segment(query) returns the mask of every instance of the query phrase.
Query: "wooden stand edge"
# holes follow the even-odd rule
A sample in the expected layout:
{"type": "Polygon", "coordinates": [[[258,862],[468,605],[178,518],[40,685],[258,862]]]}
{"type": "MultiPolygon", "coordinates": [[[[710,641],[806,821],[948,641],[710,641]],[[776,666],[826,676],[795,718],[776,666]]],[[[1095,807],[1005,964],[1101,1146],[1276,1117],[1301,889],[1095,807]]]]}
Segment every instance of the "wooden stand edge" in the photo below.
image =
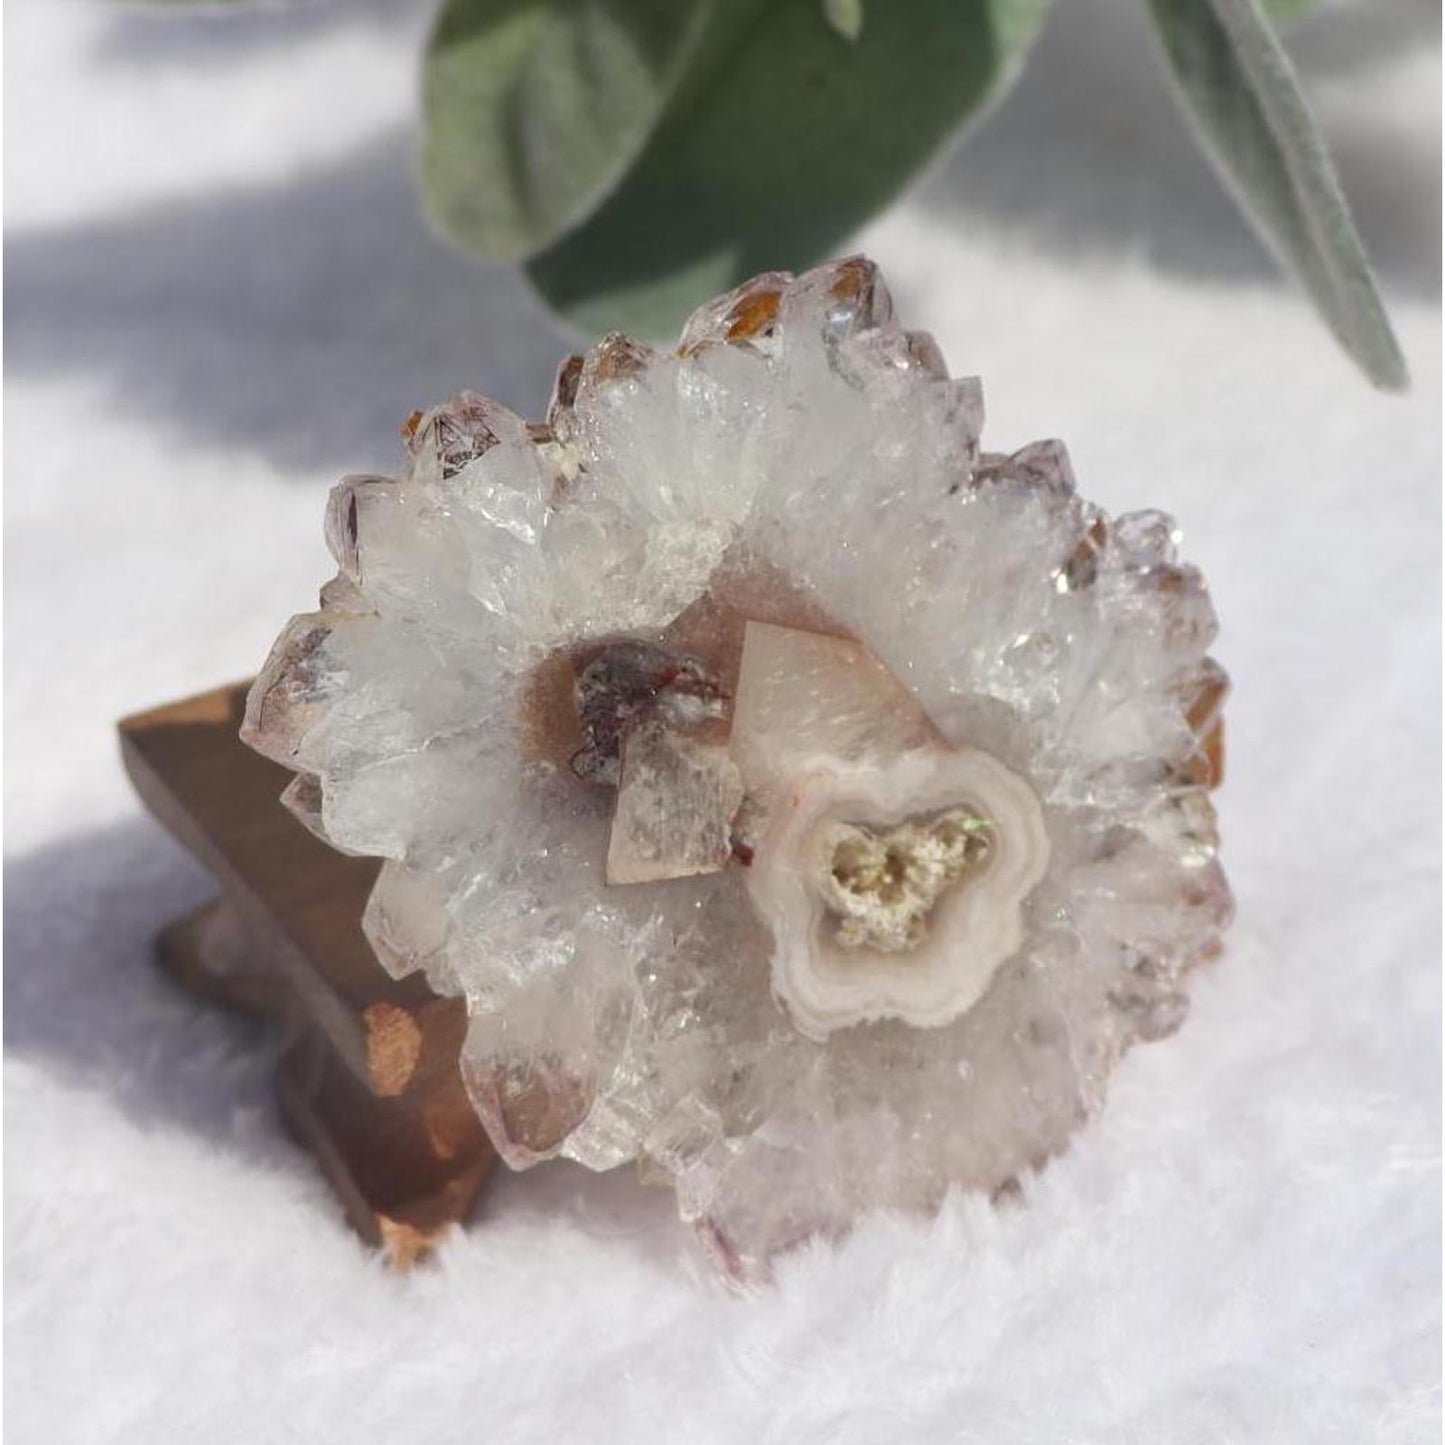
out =
{"type": "Polygon", "coordinates": [[[175,981],[206,999],[268,1016],[283,1026],[285,1045],[276,1083],[283,1116],[300,1141],[314,1153],[356,1230],[400,1268],[422,1256],[448,1225],[465,1221],[496,1158],[462,1086],[457,1060],[467,1021],[462,1001],[435,996],[420,977],[393,980],[375,960],[359,922],[379,864],[337,853],[307,831],[278,801],[291,775],[239,742],[246,686],[239,683],[124,719],[118,726],[127,774],[148,809],[217,878],[221,897],[164,929],[156,943],[159,961],[175,981]]]}

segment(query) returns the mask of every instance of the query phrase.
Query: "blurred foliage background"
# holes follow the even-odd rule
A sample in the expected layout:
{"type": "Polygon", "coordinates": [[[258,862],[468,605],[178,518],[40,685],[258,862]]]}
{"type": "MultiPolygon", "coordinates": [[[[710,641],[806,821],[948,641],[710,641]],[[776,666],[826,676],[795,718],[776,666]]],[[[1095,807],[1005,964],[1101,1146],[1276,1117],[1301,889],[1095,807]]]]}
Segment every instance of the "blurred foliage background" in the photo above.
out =
{"type": "MultiPolygon", "coordinates": [[[[423,55],[421,184],[428,213],[443,234],[475,257],[518,262],[552,309],[588,334],[621,329],[655,339],[672,333],[692,306],[762,270],[802,268],[832,253],[1007,94],[1049,14],[1049,0],[442,0],[423,55]]],[[[1339,343],[1377,387],[1402,388],[1407,372],[1331,161],[1275,29],[1312,0],[1138,0],[1138,24],[1154,28],[1181,112],[1232,196],[1282,265],[1292,272],[1339,343]]]]}

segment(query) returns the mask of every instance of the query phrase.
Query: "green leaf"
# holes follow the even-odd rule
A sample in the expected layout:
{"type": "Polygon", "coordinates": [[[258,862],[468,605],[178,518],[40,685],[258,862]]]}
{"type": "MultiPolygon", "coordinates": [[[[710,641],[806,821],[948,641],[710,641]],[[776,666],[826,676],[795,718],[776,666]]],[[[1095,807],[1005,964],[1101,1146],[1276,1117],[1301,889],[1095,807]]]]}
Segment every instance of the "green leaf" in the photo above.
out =
{"type": "Polygon", "coordinates": [[[1314,7],[1319,0],[1262,0],[1265,13],[1273,23],[1286,22],[1314,7]]]}
{"type": "Polygon", "coordinates": [[[465,248],[484,257],[518,259],[549,244],[593,209],[640,152],[686,67],[716,0],[445,0],[427,45],[423,76],[425,138],[421,166],[422,185],[430,214],[445,234],[465,248]]]}
{"type": "Polygon", "coordinates": [[[1182,102],[1196,123],[1208,151],[1238,201],[1282,262],[1296,273],[1341,345],[1377,386],[1398,390],[1408,384],[1407,371],[1323,140],[1315,126],[1292,68],[1256,0],[1148,0],[1179,85],[1182,102]]]}
{"type": "Polygon", "coordinates": [[[799,269],[835,251],[862,223],[888,203],[968,117],[975,116],[1013,81],[1048,0],[874,0],[859,39],[842,45],[814,0],[734,0],[721,4],[696,61],[635,167],[594,216],[527,265],[533,282],[550,304],[586,331],[624,329],[650,336],[668,335],[695,304],[763,269],[799,269]]]}
{"type": "Polygon", "coordinates": [[[864,7],[863,0],[822,0],[823,14],[828,23],[839,35],[850,41],[856,41],[861,34],[864,21],[864,7]]]}

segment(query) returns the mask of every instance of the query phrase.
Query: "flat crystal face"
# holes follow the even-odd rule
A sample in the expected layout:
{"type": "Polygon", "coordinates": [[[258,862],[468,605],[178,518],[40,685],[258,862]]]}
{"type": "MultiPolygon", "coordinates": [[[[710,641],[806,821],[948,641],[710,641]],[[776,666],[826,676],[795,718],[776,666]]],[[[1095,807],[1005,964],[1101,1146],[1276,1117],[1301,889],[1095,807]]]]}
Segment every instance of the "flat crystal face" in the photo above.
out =
{"type": "Polygon", "coordinates": [[[652,723],[630,731],[625,744],[607,858],[607,880],[611,885],[661,881],[715,872],[729,865],[734,853],[732,823],[745,797],[743,782],[724,745],[690,736],[688,731],[652,723]]]}
{"type": "Polygon", "coordinates": [[[874,1206],[931,1210],[951,1186],[995,1192],[1046,1160],[1101,1102],[1108,1073],[1132,1042],[1165,1036],[1185,1017],[1189,970],[1216,952],[1231,909],[1208,790],[1219,780],[1225,675],[1207,654],[1216,626],[1204,579],[1178,557],[1178,529],[1159,512],[1111,518],[1079,497],[1060,442],[984,452],[980,384],[951,378],[931,338],[900,329],[876,268],[859,257],[797,277],[769,273],[698,311],[671,352],[613,336],[563,365],[545,423],[531,424],[471,392],[411,418],[398,476],[346,478],[334,492],[325,530],[339,569],[316,610],[285,628],[251,694],[244,736],[297,773],[287,805],[337,847],[385,859],[365,924],[382,964],[466,998],[471,1022],[461,1064],[475,1105],[504,1158],[517,1167],[561,1154],[600,1170],[631,1161],[675,1187],[681,1212],[731,1274],[757,1275],[776,1252],[814,1234],[836,1234],[874,1206]]]}

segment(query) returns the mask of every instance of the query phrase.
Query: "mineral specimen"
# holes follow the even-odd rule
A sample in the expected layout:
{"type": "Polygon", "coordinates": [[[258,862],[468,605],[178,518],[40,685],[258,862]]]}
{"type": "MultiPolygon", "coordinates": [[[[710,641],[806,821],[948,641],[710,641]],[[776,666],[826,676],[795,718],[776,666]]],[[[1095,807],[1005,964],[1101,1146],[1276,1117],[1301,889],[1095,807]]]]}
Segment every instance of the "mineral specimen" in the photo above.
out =
{"type": "Polygon", "coordinates": [[[1218,779],[1224,674],[1205,654],[1216,628],[1203,578],[1177,559],[1174,525],[1157,512],[1110,518],[1077,496],[1063,446],[1037,442],[1008,457],[980,452],[980,385],[950,378],[931,338],[899,328],[877,270],[857,257],[801,276],[766,274],[697,312],[670,353],[614,335],[563,366],[545,423],[532,425],[470,392],[411,420],[399,477],[346,479],[333,492],[326,535],[340,569],[316,611],[289,624],[252,690],[244,736],[298,774],[287,801],[336,847],[386,859],[365,922],[380,961],[466,998],[471,1021],[461,1067],[497,1150],[517,1168],[560,1154],[602,1170],[633,1160],[676,1187],[680,1209],[730,1273],[755,1276],[778,1250],[881,1205],[927,1211],[953,1186],[994,1192],[1043,1162],[1101,1102],[1108,1072],[1131,1042],[1169,1034],[1184,1017],[1186,973],[1215,952],[1231,911],[1208,790],[1218,779]]]}

